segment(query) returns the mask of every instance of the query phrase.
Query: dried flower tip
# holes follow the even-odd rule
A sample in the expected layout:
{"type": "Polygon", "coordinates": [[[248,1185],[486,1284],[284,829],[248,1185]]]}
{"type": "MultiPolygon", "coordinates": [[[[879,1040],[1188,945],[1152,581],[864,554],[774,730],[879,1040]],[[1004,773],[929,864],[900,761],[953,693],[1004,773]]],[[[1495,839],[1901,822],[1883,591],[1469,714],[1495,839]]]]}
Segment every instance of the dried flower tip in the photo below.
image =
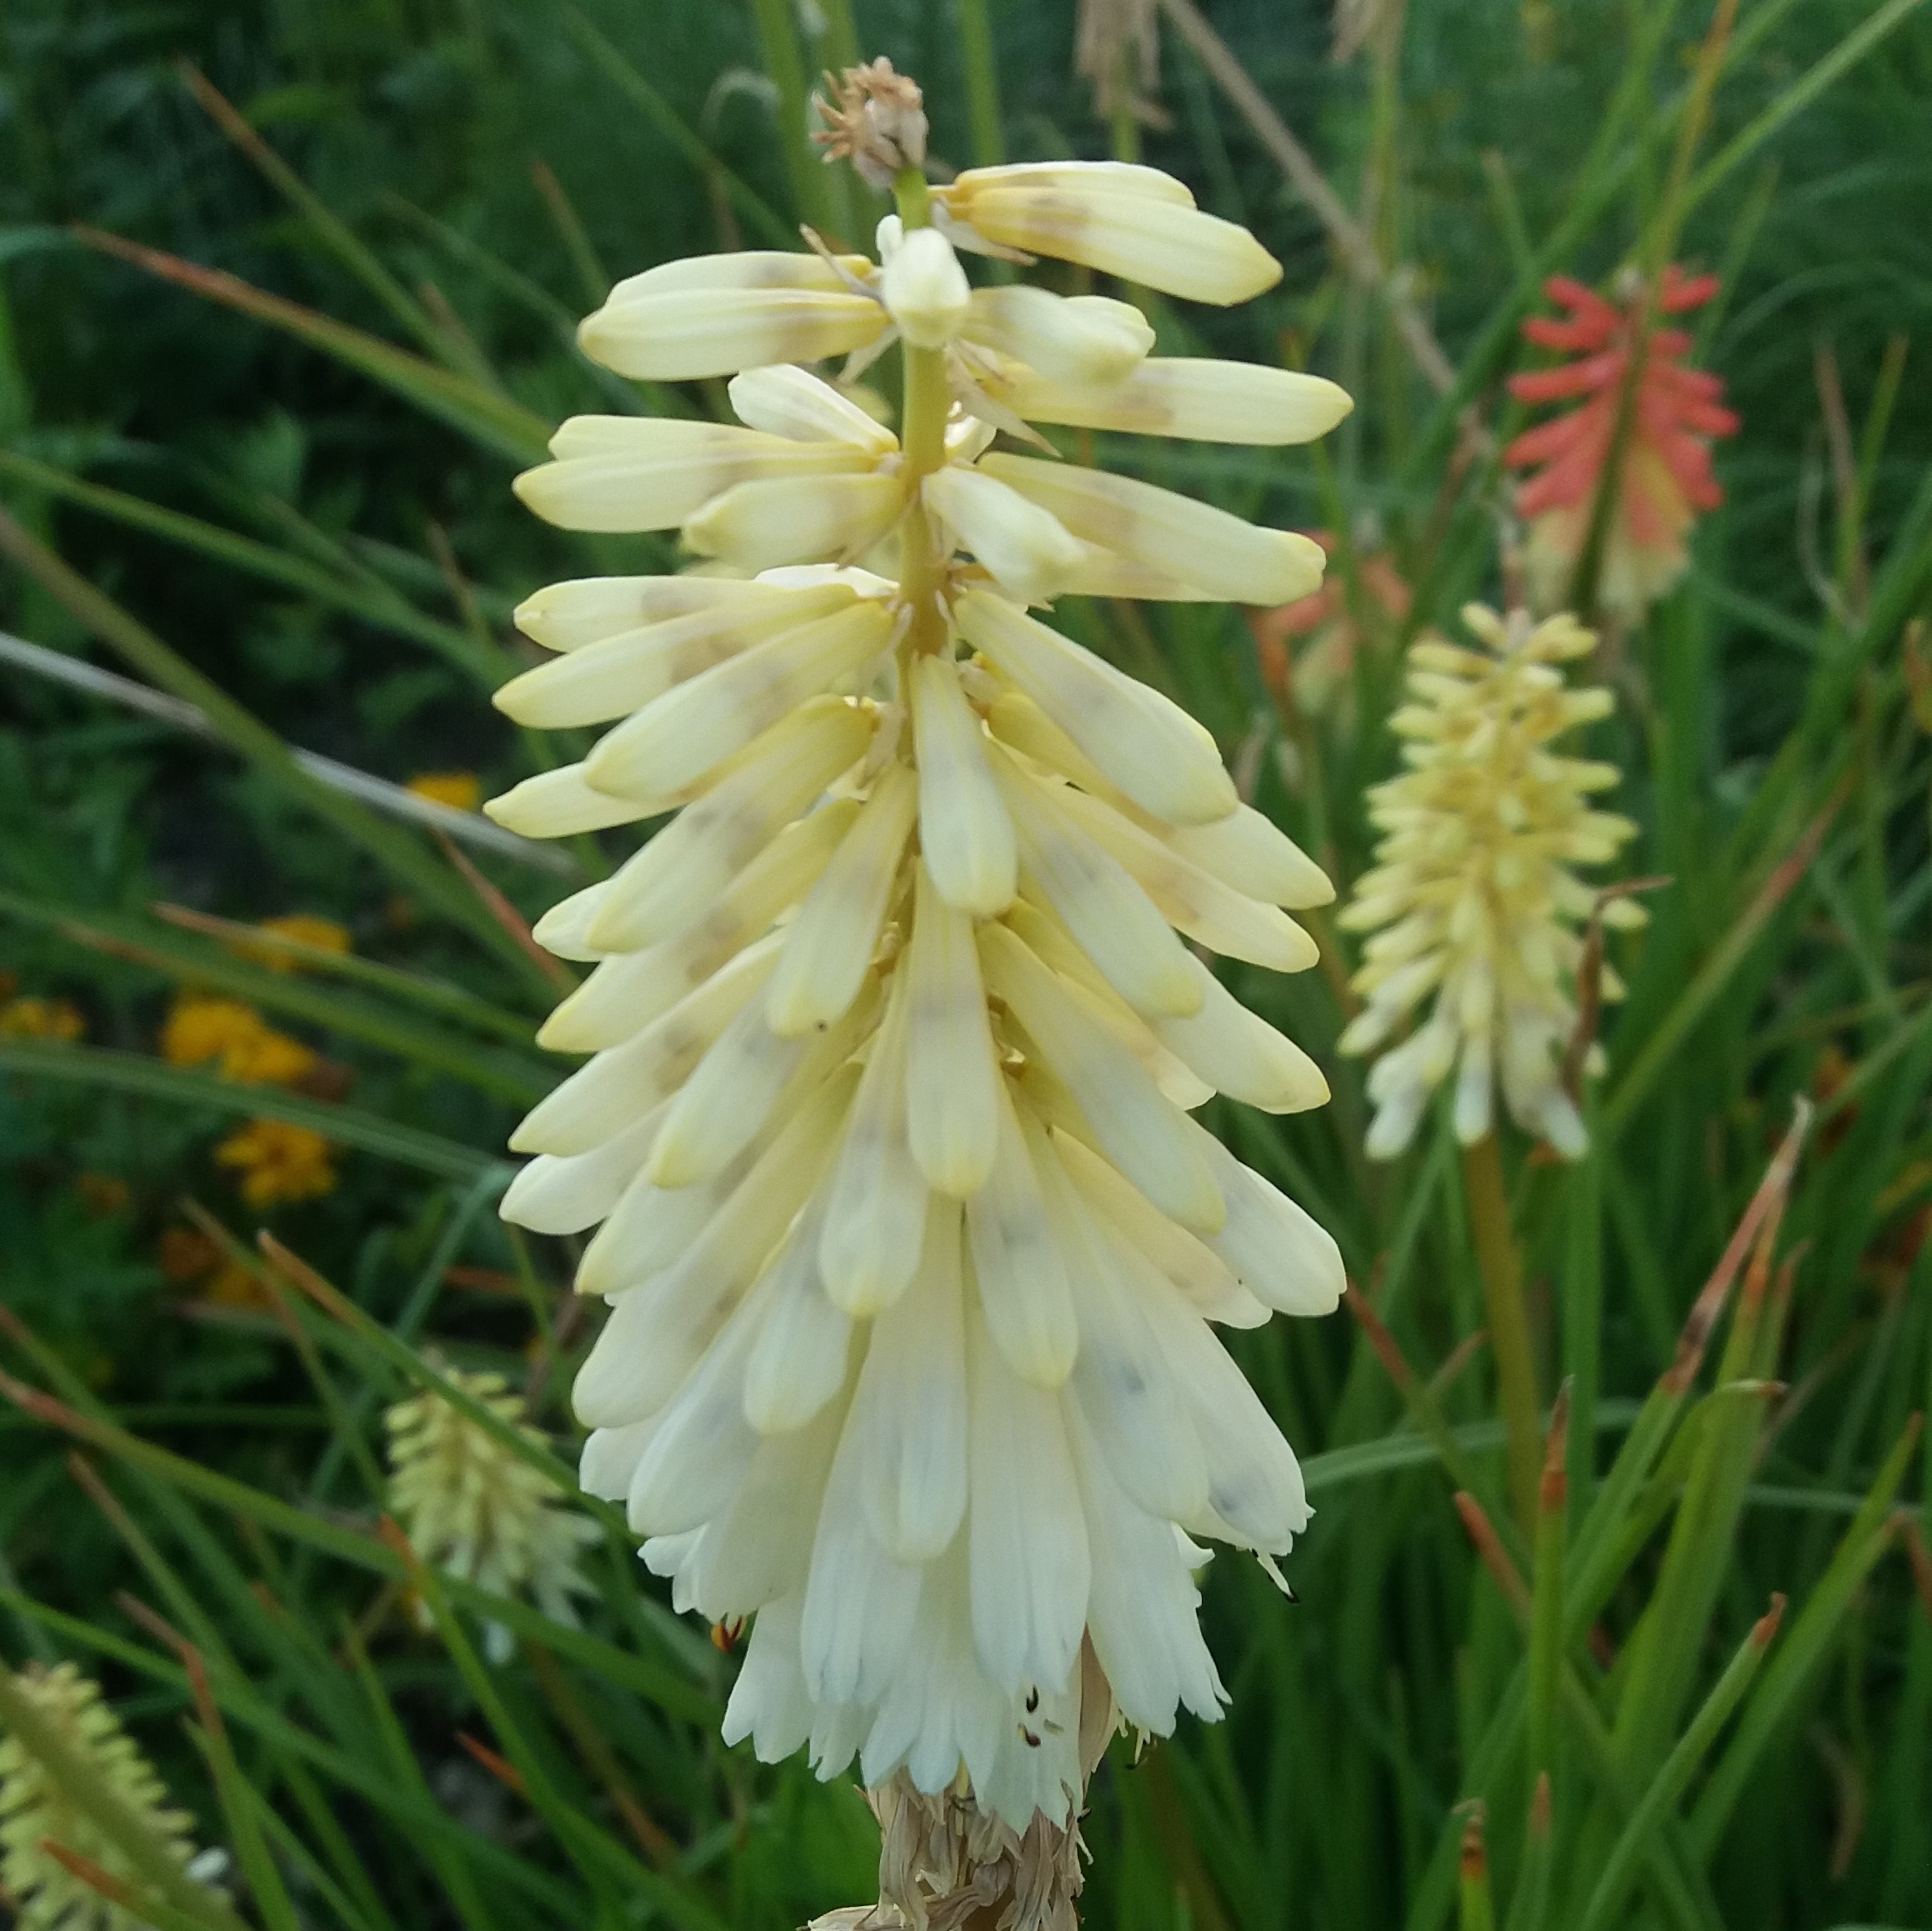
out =
{"type": "Polygon", "coordinates": [[[1167,128],[1170,119],[1159,102],[1159,37],[1155,0],[1081,0],[1075,48],[1075,69],[1093,88],[1097,113],[1111,122],[1126,114],[1152,128],[1167,128]]]}
{"type": "Polygon", "coordinates": [[[875,188],[888,191],[902,168],[923,167],[928,129],[920,88],[908,77],[898,74],[889,59],[882,56],[873,62],[846,69],[841,77],[824,76],[832,98],[815,97],[815,104],[826,128],[812,137],[828,161],[848,158],[861,178],[875,188]]]}

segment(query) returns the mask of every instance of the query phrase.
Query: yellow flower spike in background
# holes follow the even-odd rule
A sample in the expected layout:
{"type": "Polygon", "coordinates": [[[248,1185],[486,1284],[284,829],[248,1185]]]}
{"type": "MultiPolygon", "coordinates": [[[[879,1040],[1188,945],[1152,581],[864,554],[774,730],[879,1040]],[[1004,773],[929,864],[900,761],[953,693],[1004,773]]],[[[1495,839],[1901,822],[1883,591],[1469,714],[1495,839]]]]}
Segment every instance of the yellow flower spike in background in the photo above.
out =
{"type": "MultiPolygon", "coordinates": [[[[576,1627],[573,1598],[592,1592],[575,1567],[579,1553],[601,1538],[596,1523],[567,1508],[567,1499],[543,1473],[517,1457],[503,1443],[432,1389],[390,1406],[384,1417],[391,1468],[389,1507],[418,1553],[431,1565],[503,1596],[528,1595],[551,1619],[576,1627]]],[[[443,1370],[448,1380],[533,1443],[544,1438],[525,1421],[525,1403],[498,1374],[443,1370]]],[[[513,1646],[508,1630],[493,1623],[487,1634],[493,1660],[506,1661],[513,1646]]]]}
{"type": "MultiPolygon", "coordinates": [[[[141,1931],[141,1920],[83,1881],[45,1848],[50,1840],[124,1880],[138,1876],[124,1852],[30,1748],[27,1738],[0,1726],[0,1885],[18,1912],[20,1931],[141,1931]]],[[[187,1869],[193,1855],[189,1815],[170,1806],[161,1781],[93,1683],[68,1662],[45,1668],[33,1663],[9,1680],[12,1691],[22,1697],[86,1773],[104,1787],[167,1857],[187,1869]]]]}
{"type": "Polygon", "coordinates": [[[576,1283],[613,1307],[576,1385],[588,1490],[621,1501],[679,1608],[755,1622],[724,1728],[772,1760],[805,1746],[828,1777],[854,1760],[881,1809],[948,1804],[1001,1841],[1045,1843],[1054,1898],[1079,1888],[1074,1819],[1097,1753],[1119,1720],[1166,1735],[1182,1706],[1211,1719],[1226,1698],[1197,1623],[1199,1537],[1280,1555],[1309,1518],[1296,1460],[1210,1325],[1329,1312],[1344,1286],[1334,1242],[1188,1116],[1216,1091],[1279,1113],[1322,1104],[1328,1086],[1308,1056],[1236,1003],[1183,941],[1287,971],[1317,956],[1289,913],[1333,897],[1321,871],[1238,795],[1210,736],[1182,711],[1028,613],[1066,589],[1281,603],[1319,583],[1320,548],[1145,483],[1049,460],[1025,418],[1267,445],[1309,441],[1349,408],[1334,384],[1280,370],[1149,358],[1154,331],[1126,303],[969,283],[955,248],[1049,253],[1200,300],[1240,300],[1279,274],[1259,245],[1151,169],[983,169],[928,190],[918,89],[878,63],[839,88],[827,146],[895,191],[877,266],[861,257],[727,256],[654,268],[618,288],[581,336],[591,355],[633,376],[726,376],[740,426],[613,418],[569,422],[518,493],[552,521],[598,532],[676,528],[724,575],[578,580],[538,593],[518,621],[554,658],[503,687],[498,705],[525,725],[614,726],[581,763],[527,782],[487,808],[501,823],[541,837],[683,811],[612,878],[553,907],[535,936],[594,969],[545,1028],[545,1044],[593,1053],[523,1122],[505,1218],[551,1234],[595,1228],[576,1283]],[[892,433],[797,362],[899,345],[906,407],[892,433]],[[1036,453],[991,453],[1004,430],[1036,453]]]}
{"type": "MultiPolygon", "coordinates": [[[[1454,1072],[1455,1131],[1465,1145],[1482,1141],[1492,1129],[1496,1087],[1517,1123],[1573,1158],[1585,1148],[1584,1122],[1560,1075],[1576,1020],[1574,978],[1595,894],[1573,868],[1609,862],[1636,830],[1630,820],[1593,808],[1589,799],[1619,781],[1616,767],[1556,754],[1549,747],[1564,732],[1609,714],[1614,701],[1607,689],[1566,687],[1559,666],[1589,653],[1596,639],[1566,613],[1536,624],[1521,610],[1504,618],[1473,604],[1462,615],[1479,648],[1425,634],[1409,652],[1409,703],[1391,717],[1409,769],[1369,792],[1370,819],[1382,832],[1376,868],[1360,878],[1340,923],[1372,933],[1354,983],[1368,1002],[1342,1036],[1344,1053],[1379,1055],[1368,1079],[1376,1111],[1367,1140],[1372,1156],[1390,1158],[1409,1144],[1431,1092],[1454,1072]],[[1426,1005],[1428,1017],[1398,1045],[1390,1043],[1405,1019],[1426,1005]]],[[[1628,929],[1645,922],[1642,907],[1623,898],[1602,906],[1604,924],[1628,929]]],[[[1620,997],[1621,985],[1609,966],[1602,967],[1601,997],[1620,997]]]]}

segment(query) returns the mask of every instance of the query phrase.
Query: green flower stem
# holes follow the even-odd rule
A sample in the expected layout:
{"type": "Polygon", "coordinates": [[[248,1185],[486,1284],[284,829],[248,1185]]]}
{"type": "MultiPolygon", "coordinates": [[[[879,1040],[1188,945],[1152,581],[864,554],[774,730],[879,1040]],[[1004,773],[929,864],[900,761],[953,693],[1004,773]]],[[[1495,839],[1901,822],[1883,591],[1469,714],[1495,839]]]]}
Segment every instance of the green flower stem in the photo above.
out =
{"type": "Polygon", "coordinates": [[[816,228],[828,227],[833,215],[829,183],[810,141],[811,117],[809,88],[793,26],[789,0],[754,0],[754,9],[768,73],[777,92],[778,129],[783,159],[800,217],[816,228]]]}
{"type": "Polygon", "coordinates": [[[968,113],[974,163],[979,167],[999,166],[1004,160],[998,72],[986,0],[957,0],[959,35],[966,83],[968,113]]]}
{"type": "MultiPolygon", "coordinates": [[[[907,643],[910,652],[933,652],[943,644],[934,598],[943,559],[918,494],[920,482],[945,463],[944,436],[951,397],[943,348],[922,348],[906,342],[902,345],[903,388],[900,438],[907,506],[900,524],[902,599],[914,613],[907,643]]],[[[909,165],[900,169],[893,185],[895,206],[907,233],[930,224],[930,193],[922,170],[909,165]]]]}
{"type": "Polygon", "coordinates": [[[1520,1258],[1514,1238],[1498,1141],[1493,1133],[1463,1151],[1465,1189],[1483,1285],[1491,1348],[1496,1363],[1500,1400],[1506,1431],[1506,1458],[1509,1492],[1517,1519],[1527,1536],[1535,1534],[1541,1458],[1539,1412],[1531,1341],[1524,1301],[1520,1258]]]}
{"type": "Polygon", "coordinates": [[[126,1857],[131,1868],[171,1906],[200,1923],[228,1931],[245,1931],[242,1920],[209,1891],[190,1878],[136,1809],[117,1792],[81,1750],[73,1748],[54,1723],[9,1673],[0,1670],[0,1727],[12,1732],[67,1797],[126,1857]]]}

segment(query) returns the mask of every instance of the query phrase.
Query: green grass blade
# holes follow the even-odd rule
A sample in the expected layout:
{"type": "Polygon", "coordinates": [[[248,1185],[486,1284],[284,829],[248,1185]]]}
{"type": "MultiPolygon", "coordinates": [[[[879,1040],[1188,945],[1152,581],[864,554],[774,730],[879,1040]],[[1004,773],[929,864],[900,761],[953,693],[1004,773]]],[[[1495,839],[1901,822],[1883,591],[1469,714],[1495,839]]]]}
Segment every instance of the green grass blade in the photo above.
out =
{"type": "Polygon", "coordinates": [[[507,1183],[511,1169],[486,1153],[358,1108],[308,1098],[277,1087],[248,1085],[131,1053],[78,1044],[0,1038],[0,1071],[82,1083],[232,1114],[278,1119],[308,1128],[333,1142],[432,1173],[468,1179],[497,1168],[507,1183]]]}

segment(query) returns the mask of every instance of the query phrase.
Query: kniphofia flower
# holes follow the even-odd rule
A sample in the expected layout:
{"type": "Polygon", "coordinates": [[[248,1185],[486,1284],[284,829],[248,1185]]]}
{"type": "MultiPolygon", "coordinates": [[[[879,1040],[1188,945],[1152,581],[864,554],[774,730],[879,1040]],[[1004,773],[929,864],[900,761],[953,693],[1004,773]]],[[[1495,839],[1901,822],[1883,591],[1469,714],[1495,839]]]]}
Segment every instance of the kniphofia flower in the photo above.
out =
{"type": "MultiPolygon", "coordinates": [[[[503,1597],[528,1594],[550,1619],[573,1628],[577,1621],[573,1598],[592,1590],[575,1566],[582,1550],[601,1538],[596,1523],[568,1507],[567,1498],[548,1476],[436,1390],[428,1389],[389,1407],[384,1417],[391,1468],[388,1505],[417,1552],[432,1566],[503,1597]]],[[[525,1403],[498,1374],[444,1369],[445,1378],[524,1439],[540,1445],[544,1437],[525,1419],[525,1403]]],[[[487,1635],[493,1659],[506,1660],[513,1644],[508,1629],[492,1623],[487,1635]]]]}
{"type": "MultiPolygon", "coordinates": [[[[1372,1157],[1390,1158],[1409,1144],[1430,1093],[1454,1072],[1454,1123],[1459,1138],[1471,1144],[1491,1132],[1498,1085],[1512,1117],[1569,1158],[1584,1149],[1585,1128],[1561,1075],[1577,1021],[1575,978],[1584,948],[1579,933],[1599,900],[1574,868],[1608,862],[1636,829],[1628,819],[1593,808],[1590,798],[1619,781],[1616,766],[1556,753],[1554,741],[1614,708],[1608,689],[1568,688],[1559,666],[1588,653],[1596,639],[1566,613],[1540,623],[1470,604],[1461,613],[1477,648],[1424,634],[1408,653],[1409,702],[1391,717],[1408,769],[1370,790],[1369,816],[1381,833],[1375,867],[1359,879],[1340,923],[1371,933],[1353,985],[1367,1001],[1339,1042],[1344,1054],[1379,1054],[1367,1082],[1375,1112],[1366,1143],[1372,1157]],[[1421,1023],[1397,1044],[1396,1032],[1426,1007],[1421,1023]]],[[[1611,898],[1599,910],[1606,926],[1641,925],[1643,909],[1629,898],[1611,898]]],[[[1602,964],[1600,997],[1621,996],[1616,973],[1602,964]]]]}
{"type": "MultiPolygon", "coordinates": [[[[95,1889],[46,1848],[49,1840],[123,1880],[138,1877],[126,1854],[21,1733],[0,1728],[0,1884],[19,1913],[21,1931],[142,1931],[142,1920],[95,1889]]],[[[172,1806],[158,1777],[92,1682],[68,1662],[48,1668],[32,1663],[10,1682],[87,1776],[112,1793],[169,1857],[186,1868],[193,1855],[189,1814],[172,1806]]]]}
{"type": "MultiPolygon", "coordinates": [[[[1522,325],[1527,340],[1575,358],[1557,368],[1515,375],[1508,385],[1515,398],[1533,403],[1578,401],[1578,406],[1517,436],[1503,453],[1505,463],[1535,470],[1519,488],[1516,508],[1529,525],[1525,558],[1533,598],[1540,609],[1555,609],[1564,602],[1586,541],[1605,465],[1612,456],[1634,354],[1640,357],[1601,566],[1599,594],[1605,608],[1632,620],[1669,588],[1687,565],[1686,539],[1699,514],[1719,506],[1724,495],[1710,469],[1710,440],[1735,433],[1739,419],[1722,404],[1722,378],[1684,365],[1692,339],[1683,329],[1645,327],[1645,293],[1640,283],[1625,283],[1614,303],[1567,277],[1554,277],[1544,285],[1550,299],[1568,312],[1568,319],[1533,317],[1522,325]]],[[[1720,285],[1713,275],[1689,277],[1674,265],[1665,268],[1654,305],[1660,316],[1684,315],[1710,300],[1720,285]]]]}
{"type": "Polygon", "coordinates": [[[807,1744],[828,1776],[857,1758],[868,1784],[971,1793],[1009,1833],[1065,1819],[1086,1776],[1080,1735],[1217,1714],[1224,1693],[1195,1621],[1201,1537],[1280,1553],[1309,1515],[1294,1458],[1212,1329],[1333,1308],[1342,1268],[1329,1237],[1188,1116],[1214,1091],[1278,1113],[1320,1104],[1327,1085],[1308,1056],[1236,1003],[1186,943],[1283,971],[1311,964],[1315,946],[1286,912],[1332,896],[1320,870],[1238,796],[1209,737],[1184,713],[1029,613],[1063,592],[1278,604],[1319,582],[1319,547],[1138,481],[1053,459],[1036,423],[1279,445],[1321,434],[1349,406],[1330,383],[1277,369],[1155,358],[1145,318],[1120,300],[968,282],[955,249],[1047,253],[1174,293],[1222,303],[1254,294],[1279,273],[1257,243],[1150,168],[1068,163],[972,170],[928,192],[916,89],[868,68],[841,98],[837,142],[898,189],[881,257],[743,253],[670,263],[619,285],[581,336],[597,360],[653,380],[725,377],[739,424],[592,418],[568,422],[518,493],[566,528],[679,531],[710,573],[566,582],[531,598],[518,622],[554,659],[504,687],[498,704],[527,726],[613,726],[582,762],[528,781],[488,808],[526,835],[556,836],[680,813],[612,877],[556,906],[536,936],[594,970],[544,1028],[546,1045],[593,1056],[524,1122],[506,1217],[555,1234],[595,1228],[576,1279],[613,1308],[575,1387],[588,1490],[622,1500],[678,1604],[720,1621],[756,1616],[725,1728],[773,1759],[807,1744]],[[897,341],[908,401],[897,435],[803,364],[897,341]],[[992,449],[1004,428],[1033,453],[992,449]]]}

